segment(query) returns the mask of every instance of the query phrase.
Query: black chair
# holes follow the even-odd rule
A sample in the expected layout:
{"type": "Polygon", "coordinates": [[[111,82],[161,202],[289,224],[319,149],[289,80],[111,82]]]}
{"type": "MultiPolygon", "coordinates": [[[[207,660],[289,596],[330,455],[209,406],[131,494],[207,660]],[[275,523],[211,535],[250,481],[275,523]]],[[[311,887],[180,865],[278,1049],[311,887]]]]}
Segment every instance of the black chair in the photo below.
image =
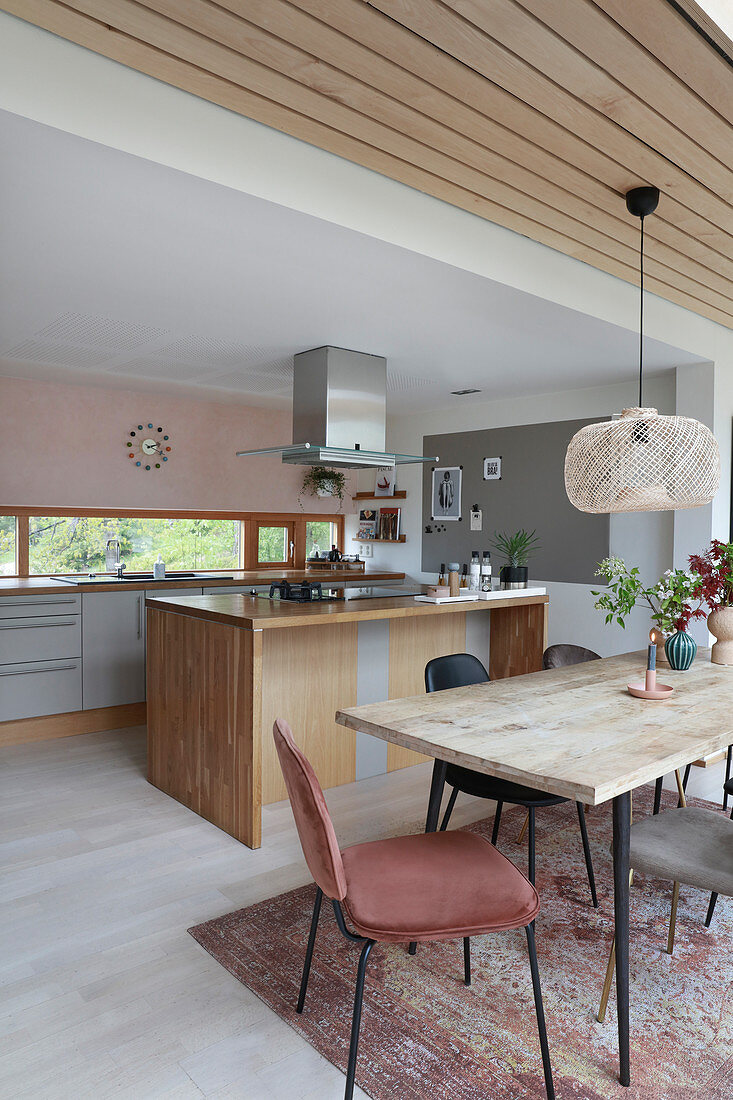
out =
{"type": "MultiPolygon", "coordinates": [[[[497,842],[503,804],[522,805],[529,812],[528,879],[535,884],[535,813],[537,809],[566,803],[568,799],[448,763],[444,782],[453,789],[440,828],[441,832],[447,828],[459,792],[496,801],[496,807],[492,837],[493,845],[497,842]]],[[[433,692],[488,682],[489,676],[483,664],[471,654],[458,653],[432,659],[425,668],[426,692],[433,692]]],[[[576,802],[588,878],[593,905],[598,906],[593,867],[586,827],[584,806],[576,802]]]]}
{"type": "Polygon", "coordinates": [[[543,654],[543,670],[555,668],[566,667],[601,659],[599,654],[589,649],[569,643],[560,643],[548,647],[543,654]]]}

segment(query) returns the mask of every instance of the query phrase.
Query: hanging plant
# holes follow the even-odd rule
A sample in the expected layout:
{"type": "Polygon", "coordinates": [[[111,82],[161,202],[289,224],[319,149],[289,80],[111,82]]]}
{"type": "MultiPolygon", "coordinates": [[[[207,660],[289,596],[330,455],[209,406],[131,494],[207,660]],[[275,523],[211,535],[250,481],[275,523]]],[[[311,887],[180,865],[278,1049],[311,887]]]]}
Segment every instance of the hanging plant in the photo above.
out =
{"type": "Polygon", "coordinates": [[[303,509],[302,496],[307,495],[325,497],[336,497],[339,501],[339,511],[341,511],[346,490],[346,476],[343,471],[322,467],[311,467],[306,471],[298,497],[299,506],[303,509]]]}

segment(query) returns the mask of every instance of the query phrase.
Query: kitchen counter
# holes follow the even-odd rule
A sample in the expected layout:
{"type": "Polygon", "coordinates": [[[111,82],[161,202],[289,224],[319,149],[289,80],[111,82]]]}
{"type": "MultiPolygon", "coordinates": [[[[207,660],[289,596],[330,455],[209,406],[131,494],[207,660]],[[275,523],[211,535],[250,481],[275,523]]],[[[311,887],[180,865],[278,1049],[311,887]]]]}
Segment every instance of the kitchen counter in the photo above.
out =
{"type": "Polygon", "coordinates": [[[491,601],[427,604],[408,596],[302,604],[229,594],[147,598],[148,781],[253,849],[261,844],[261,806],[287,797],[271,733],[274,719],[284,717],[326,788],[411,765],[425,759],[417,753],[335,725],[335,712],[365,703],[415,695],[424,692],[424,668],[429,659],[452,652],[471,651],[488,666],[492,680],[538,670],[546,644],[548,596],[515,594],[491,601]]]}
{"type": "MultiPolygon", "coordinates": [[[[299,603],[236,594],[178,597],[168,600],[161,596],[146,600],[146,606],[254,631],[277,628],[312,627],[339,623],[419,617],[430,617],[500,610],[548,604],[548,595],[523,595],[519,593],[495,603],[491,601],[459,602],[452,604],[432,604],[417,602],[413,596],[400,596],[352,601],[318,601],[299,603]]],[[[370,579],[376,579],[376,575],[370,575],[370,579]]]]}
{"type": "Polygon", "coordinates": [[[109,584],[79,585],[62,581],[54,581],[47,577],[0,577],[0,596],[24,594],[29,595],[74,592],[165,589],[172,586],[177,589],[242,585],[263,585],[283,578],[293,582],[320,580],[326,585],[340,584],[344,582],[401,581],[406,576],[402,572],[368,571],[364,573],[354,570],[331,571],[315,570],[267,570],[233,570],[224,577],[218,578],[209,575],[187,579],[171,578],[165,581],[143,580],[120,583],[110,580],[109,584]]]}

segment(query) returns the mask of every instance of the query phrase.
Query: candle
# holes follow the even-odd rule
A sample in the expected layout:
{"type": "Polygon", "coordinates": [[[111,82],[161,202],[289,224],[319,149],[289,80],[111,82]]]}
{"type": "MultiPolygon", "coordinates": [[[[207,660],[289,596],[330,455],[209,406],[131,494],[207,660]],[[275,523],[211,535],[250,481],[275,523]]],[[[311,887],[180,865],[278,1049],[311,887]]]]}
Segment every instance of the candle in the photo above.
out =
{"type": "Polygon", "coordinates": [[[648,659],[647,670],[652,671],[656,669],[656,644],[652,642],[648,647],[648,659]]]}

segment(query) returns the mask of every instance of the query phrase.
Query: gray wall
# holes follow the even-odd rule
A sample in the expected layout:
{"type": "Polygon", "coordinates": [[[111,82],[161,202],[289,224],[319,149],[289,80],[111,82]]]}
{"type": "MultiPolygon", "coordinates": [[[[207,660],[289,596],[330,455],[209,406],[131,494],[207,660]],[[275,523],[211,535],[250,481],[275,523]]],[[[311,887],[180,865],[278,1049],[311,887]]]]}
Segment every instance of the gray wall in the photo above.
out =
{"type": "MultiPolygon", "coordinates": [[[[592,584],[597,561],[609,555],[610,517],[589,515],[576,510],[567,499],[563,473],[565,453],[571,437],[590,420],[578,419],[427,436],[424,440],[425,453],[440,455],[439,466],[463,466],[462,521],[445,523],[445,531],[435,532],[431,517],[432,466],[425,467],[423,478],[422,570],[433,573],[450,560],[469,562],[472,550],[489,549],[495,531],[536,530],[542,546],[530,560],[530,575],[548,580],[592,584]],[[502,456],[502,480],[483,481],[483,458],[502,456]],[[482,532],[470,532],[470,510],[475,503],[482,511],[482,532]],[[432,525],[434,533],[426,533],[425,525],[432,525]]],[[[492,549],[492,563],[495,574],[505,561],[492,549]]]]}

